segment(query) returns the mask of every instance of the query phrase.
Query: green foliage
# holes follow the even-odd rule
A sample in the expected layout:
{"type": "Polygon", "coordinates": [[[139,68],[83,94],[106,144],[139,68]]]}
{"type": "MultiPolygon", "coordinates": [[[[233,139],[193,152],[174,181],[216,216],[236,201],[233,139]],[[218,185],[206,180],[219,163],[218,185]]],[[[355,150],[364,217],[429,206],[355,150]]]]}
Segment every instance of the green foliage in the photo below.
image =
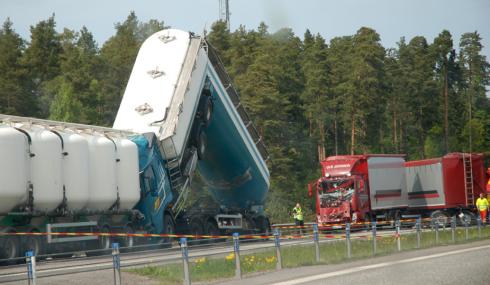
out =
{"type": "Polygon", "coordinates": [[[16,115],[34,115],[37,111],[37,101],[33,94],[28,90],[28,70],[22,62],[22,55],[25,49],[25,44],[18,34],[13,31],[11,19],[7,19],[0,30],[0,113],[16,115]]]}
{"type": "MultiPolygon", "coordinates": [[[[307,30],[302,40],[287,28],[271,33],[264,22],[253,30],[242,26],[231,32],[223,21],[212,24],[207,39],[217,50],[246,108],[270,152],[271,187],[266,209],[273,223],[292,221],[288,213],[296,202],[303,203],[307,217],[314,217],[314,202],[307,197],[307,184],[320,176],[318,161],[325,156],[353,153],[406,153],[409,159],[421,159],[443,155],[447,152],[471,150],[484,152],[490,151],[490,101],[486,94],[490,81],[490,65],[482,52],[482,40],[477,31],[461,35],[458,54],[450,32],[444,30],[430,43],[423,37],[417,36],[409,40],[402,38],[396,48],[386,49],[381,45],[381,37],[373,28],[362,27],[353,35],[334,38],[327,43],[320,35],[307,30]]],[[[125,20],[115,25],[115,34],[99,47],[90,31],[84,26],[79,32],[66,29],[57,33],[54,15],[32,26],[30,40],[23,40],[12,28],[12,23],[8,18],[0,30],[0,113],[28,116],[47,117],[52,119],[108,126],[112,125],[140,45],[150,34],[167,27],[159,20],[140,21],[132,11],[125,20]]]]}
{"type": "Polygon", "coordinates": [[[50,115],[49,119],[54,120],[68,122],[78,122],[82,111],[82,104],[76,97],[74,93],[74,88],[70,83],[62,82],[59,90],[55,97],[50,109],[50,115]]]}

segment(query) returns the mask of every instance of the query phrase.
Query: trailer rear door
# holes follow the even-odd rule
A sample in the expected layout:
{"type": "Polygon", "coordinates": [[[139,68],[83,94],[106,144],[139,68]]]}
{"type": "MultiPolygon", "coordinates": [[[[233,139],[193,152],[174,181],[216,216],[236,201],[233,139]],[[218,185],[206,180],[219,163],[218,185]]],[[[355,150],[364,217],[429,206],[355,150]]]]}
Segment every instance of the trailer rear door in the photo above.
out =
{"type": "Polygon", "coordinates": [[[370,157],[368,160],[368,170],[370,193],[371,209],[376,210],[383,209],[402,208],[408,206],[408,202],[405,179],[404,164],[404,159],[400,157],[370,157]]]}
{"type": "Polygon", "coordinates": [[[410,162],[406,164],[406,176],[408,192],[409,206],[412,207],[422,207],[441,206],[445,205],[445,196],[443,179],[442,162],[440,159],[431,159],[433,160],[416,161],[410,162]]]}

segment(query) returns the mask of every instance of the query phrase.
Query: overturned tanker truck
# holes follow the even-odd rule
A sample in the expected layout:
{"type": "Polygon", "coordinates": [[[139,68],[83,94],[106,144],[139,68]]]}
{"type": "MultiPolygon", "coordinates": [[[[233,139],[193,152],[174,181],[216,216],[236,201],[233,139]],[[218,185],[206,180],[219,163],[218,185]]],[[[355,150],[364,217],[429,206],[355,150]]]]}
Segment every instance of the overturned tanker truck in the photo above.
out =
{"type": "MultiPolygon", "coordinates": [[[[65,232],[144,233],[165,234],[182,233],[218,235],[232,232],[267,232],[270,226],[263,207],[269,187],[268,154],[261,139],[240,102],[239,98],[215,51],[204,38],[185,31],[167,29],[156,33],[147,39],[141,47],[135,63],[113,127],[109,128],[51,121],[5,115],[0,115],[0,233],[61,233],[65,232]]],[[[133,237],[34,235],[1,235],[0,240],[0,259],[10,259],[22,256],[26,250],[33,250],[36,255],[74,250],[109,249],[112,241],[119,241],[125,247],[132,247],[136,241],[133,237]]]]}

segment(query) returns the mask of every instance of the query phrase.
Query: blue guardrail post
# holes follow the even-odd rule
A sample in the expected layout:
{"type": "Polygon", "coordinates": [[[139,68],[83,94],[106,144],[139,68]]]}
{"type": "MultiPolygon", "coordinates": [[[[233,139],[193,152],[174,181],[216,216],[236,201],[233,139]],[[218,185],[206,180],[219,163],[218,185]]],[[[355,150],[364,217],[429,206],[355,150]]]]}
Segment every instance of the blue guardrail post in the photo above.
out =
{"type": "Polygon", "coordinates": [[[114,281],[114,285],[118,285],[122,284],[121,281],[120,261],[119,248],[119,243],[112,243],[112,251],[113,263],[114,281]]]}
{"type": "Polygon", "coordinates": [[[239,233],[233,233],[234,248],[235,258],[235,266],[236,264],[235,277],[237,279],[241,279],[242,277],[241,265],[240,260],[239,238],[239,233]]]}
{"type": "Polygon", "coordinates": [[[276,260],[277,258],[276,266],[276,270],[281,270],[282,268],[282,259],[280,245],[280,233],[278,228],[275,228],[274,231],[274,237],[276,252],[276,260]]]}
{"type": "Polygon", "coordinates": [[[36,285],[36,267],[35,269],[36,263],[35,256],[33,251],[27,251],[26,254],[26,260],[28,279],[28,284],[31,285],[36,285]]]}
{"type": "Polygon", "coordinates": [[[456,239],[456,234],[455,236],[456,230],[456,216],[452,216],[451,219],[451,229],[452,243],[455,243],[456,239]]]}
{"type": "Polygon", "coordinates": [[[345,228],[346,240],[347,254],[347,258],[351,259],[350,258],[352,257],[351,248],[351,241],[350,237],[351,233],[351,224],[348,222],[347,221],[345,228]]]}
{"type": "Polygon", "coordinates": [[[189,257],[188,253],[188,249],[187,238],[181,238],[180,241],[181,250],[182,254],[183,265],[184,283],[182,284],[186,285],[190,285],[191,283],[190,275],[189,270],[189,266],[188,257],[189,257]]]}
{"type": "Polygon", "coordinates": [[[372,237],[373,241],[372,248],[373,256],[375,256],[377,251],[377,245],[376,234],[377,236],[376,230],[377,232],[376,225],[376,220],[373,220],[372,223],[372,237]]]}
{"type": "Polygon", "coordinates": [[[417,249],[420,248],[421,244],[420,246],[421,240],[421,217],[418,217],[416,223],[416,234],[417,242],[416,247],[417,249]]]}
{"type": "Polygon", "coordinates": [[[316,224],[313,224],[313,235],[315,247],[315,252],[316,262],[320,262],[320,256],[319,239],[318,224],[314,223],[316,224]]]}

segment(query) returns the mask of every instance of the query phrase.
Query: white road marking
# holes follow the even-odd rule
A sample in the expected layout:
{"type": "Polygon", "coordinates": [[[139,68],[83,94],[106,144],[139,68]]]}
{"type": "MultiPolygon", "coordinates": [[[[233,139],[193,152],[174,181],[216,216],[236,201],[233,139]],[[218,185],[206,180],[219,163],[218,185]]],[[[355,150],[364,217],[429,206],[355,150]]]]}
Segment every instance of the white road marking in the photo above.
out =
{"type": "Polygon", "coordinates": [[[490,244],[485,246],[483,246],[458,250],[436,254],[425,256],[390,262],[385,262],[366,266],[362,266],[333,272],[315,275],[307,277],[300,278],[287,281],[275,283],[272,285],[294,285],[334,277],[362,271],[390,266],[398,264],[408,263],[423,260],[451,255],[467,252],[490,248],[490,244]]]}

